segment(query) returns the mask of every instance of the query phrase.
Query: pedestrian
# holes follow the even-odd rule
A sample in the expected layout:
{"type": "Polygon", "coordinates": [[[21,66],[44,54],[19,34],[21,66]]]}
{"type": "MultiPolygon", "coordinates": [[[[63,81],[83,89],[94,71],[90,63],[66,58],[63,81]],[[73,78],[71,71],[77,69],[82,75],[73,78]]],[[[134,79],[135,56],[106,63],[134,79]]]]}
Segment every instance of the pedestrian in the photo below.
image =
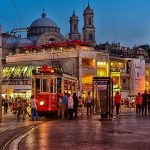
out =
{"type": "Polygon", "coordinates": [[[79,110],[83,115],[83,107],[84,105],[83,100],[81,96],[79,96],[79,110]]]}
{"type": "Polygon", "coordinates": [[[4,114],[7,114],[8,110],[9,101],[8,100],[7,95],[5,95],[5,97],[3,101],[4,103],[4,114]]]}
{"type": "Polygon", "coordinates": [[[120,106],[121,100],[121,96],[117,90],[115,97],[114,97],[116,108],[116,114],[118,118],[119,115],[120,106]]]}
{"type": "Polygon", "coordinates": [[[73,101],[74,105],[73,106],[75,115],[75,119],[77,118],[77,114],[78,110],[77,112],[79,102],[78,98],[76,94],[77,93],[73,93],[73,101]]]}
{"type": "Polygon", "coordinates": [[[20,98],[17,100],[17,118],[19,121],[20,117],[20,116],[22,112],[22,102],[20,98]]]}
{"type": "Polygon", "coordinates": [[[57,93],[57,116],[60,117],[61,117],[61,113],[63,112],[61,112],[62,108],[62,97],[61,90],[58,90],[57,93]]]}
{"type": "Polygon", "coordinates": [[[65,115],[66,117],[67,110],[67,106],[68,100],[67,93],[64,93],[63,97],[62,95],[61,106],[61,116],[63,120],[65,115]]]}
{"type": "Polygon", "coordinates": [[[147,114],[147,110],[148,96],[147,91],[144,91],[144,94],[140,95],[142,96],[142,115],[143,113],[147,114]]]}
{"type": "Polygon", "coordinates": [[[23,120],[25,120],[26,115],[30,116],[27,110],[28,105],[27,100],[23,100],[22,104],[22,108],[23,120]]]}
{"type": "Polygon", "coordinates": [[[11,110],[12,113],[15,114],[17,113],[17,101],[16,98],[12,105],[11,110]]]}
{"type": "Polygon", "coordinates": [[[92,113],[92,109],[91,111],[92,104],[92,100],[93,102],[92,95],[91,97],[90,92],[88,92],[88,96],[86,97],[86,101],[87,113],[88,116],[89,112],[90,109],[90,116],[92,113]]]}
{"type": "Polygon", "coordinates": [[[142,98],[141,93],[137,93],[139,94],[136,96],[135,104],[136,102],[136,114],[140,114],[142,106],[142,98]]]}
{"type": "Polygon", "coordinates": [[[130,96],[128,97],[129,103],[129,108],[133,109],[132,108],[132,97],[130,96]]]}
{"type": "Polygon", "coordinates": [[[74,102],[73,104],[73,99],[70,93],[68,93],[68,110],[69,120],[73,120],[73,110],[74,112],[73,108],[74,102]]]}
{"type": "Polygon", "coordinates": [[[32,120],[33,122],[35,118],[37,122],[38,119],[38,114],[36,102],[38,101],[34,98],[34,95],[32,95],[29,102],[31,107],[31,112],[32,120]]]}
{"type": "Polygon", "coordinates": [[[148,97],[148,113],[150,113],[150,92],[149,90],[148,97]]]}

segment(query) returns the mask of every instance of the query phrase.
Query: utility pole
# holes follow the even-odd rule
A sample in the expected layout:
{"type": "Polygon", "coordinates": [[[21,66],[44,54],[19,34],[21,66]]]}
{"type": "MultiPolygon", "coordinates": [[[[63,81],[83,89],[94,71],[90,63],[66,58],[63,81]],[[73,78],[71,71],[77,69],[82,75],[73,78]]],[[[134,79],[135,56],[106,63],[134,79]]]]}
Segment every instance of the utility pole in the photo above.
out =
{"type": "Polygon", "coordinates": [[[0,123],[2,120],[2,27],[0,24],[0,123]]]}

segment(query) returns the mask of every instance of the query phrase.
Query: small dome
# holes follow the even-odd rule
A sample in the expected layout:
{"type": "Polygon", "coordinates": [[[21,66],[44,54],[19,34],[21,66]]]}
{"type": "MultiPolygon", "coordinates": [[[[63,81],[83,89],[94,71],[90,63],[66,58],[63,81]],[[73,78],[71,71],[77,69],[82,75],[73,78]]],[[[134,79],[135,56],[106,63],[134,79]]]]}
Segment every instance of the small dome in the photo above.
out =
{"type": "Polygon", "coordinates": [[[30,26],[31,27],[54,27],[58,28],[57,24],[55,22],[48,18],[46,18],[46,14],[43,12],[41,16],[43,17],[38,19],[35,20],[35,22],[34,20],[30,26]]]}
{"type": "Polygon", "coordinates": [[[15,48],[17,46],[18,42],[18,38],[5,38],[5,36],[2,40],[3,46],[5,48],[15,48]]]}

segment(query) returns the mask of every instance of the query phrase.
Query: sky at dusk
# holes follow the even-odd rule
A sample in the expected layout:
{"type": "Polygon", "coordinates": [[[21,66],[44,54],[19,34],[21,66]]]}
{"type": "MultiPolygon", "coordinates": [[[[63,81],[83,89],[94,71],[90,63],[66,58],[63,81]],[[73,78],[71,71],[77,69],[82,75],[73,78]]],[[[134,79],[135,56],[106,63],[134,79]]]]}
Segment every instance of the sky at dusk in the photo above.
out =
{"type": "MultiPolygon", "coordinates": [[[[131,47],[135,45],[146,44],[150,44],[150,0],[89,0],[90,6],[94,11],[94,22],[96,30],[96,43],[103,43],[107,41],[111,43],[111,42],[115,41],[116,42],[120,42],[122,46],[127,46],[131,47]]],[[[0,5],[0,23],[2,27],[3,32],[11,31],[12,29],[22,27],[29,27],[34,20],[41,17],[43,7],[48,18],[52,19],[60,28],[60,31],[64,36],[69,33],[70,27],[69,20],[72,13],[75,9],[76,14],[79,18],[79,30],[82,34],[83,20],[83,9],[85,9],[88,3],[88,0],[0,0],[1,4],[0,5]]]]}

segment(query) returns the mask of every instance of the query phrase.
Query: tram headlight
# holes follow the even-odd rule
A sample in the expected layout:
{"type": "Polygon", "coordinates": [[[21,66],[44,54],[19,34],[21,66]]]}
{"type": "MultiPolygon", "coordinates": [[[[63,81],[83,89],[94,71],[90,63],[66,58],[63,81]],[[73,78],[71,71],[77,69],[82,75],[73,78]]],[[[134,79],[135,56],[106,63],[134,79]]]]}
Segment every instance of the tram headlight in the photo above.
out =
{"type": "Polygon", "coordinates": [[[40,101],[39,105],[40,103],[40,106],[42,106],[44,105],[44,101],[40,101]]]}

